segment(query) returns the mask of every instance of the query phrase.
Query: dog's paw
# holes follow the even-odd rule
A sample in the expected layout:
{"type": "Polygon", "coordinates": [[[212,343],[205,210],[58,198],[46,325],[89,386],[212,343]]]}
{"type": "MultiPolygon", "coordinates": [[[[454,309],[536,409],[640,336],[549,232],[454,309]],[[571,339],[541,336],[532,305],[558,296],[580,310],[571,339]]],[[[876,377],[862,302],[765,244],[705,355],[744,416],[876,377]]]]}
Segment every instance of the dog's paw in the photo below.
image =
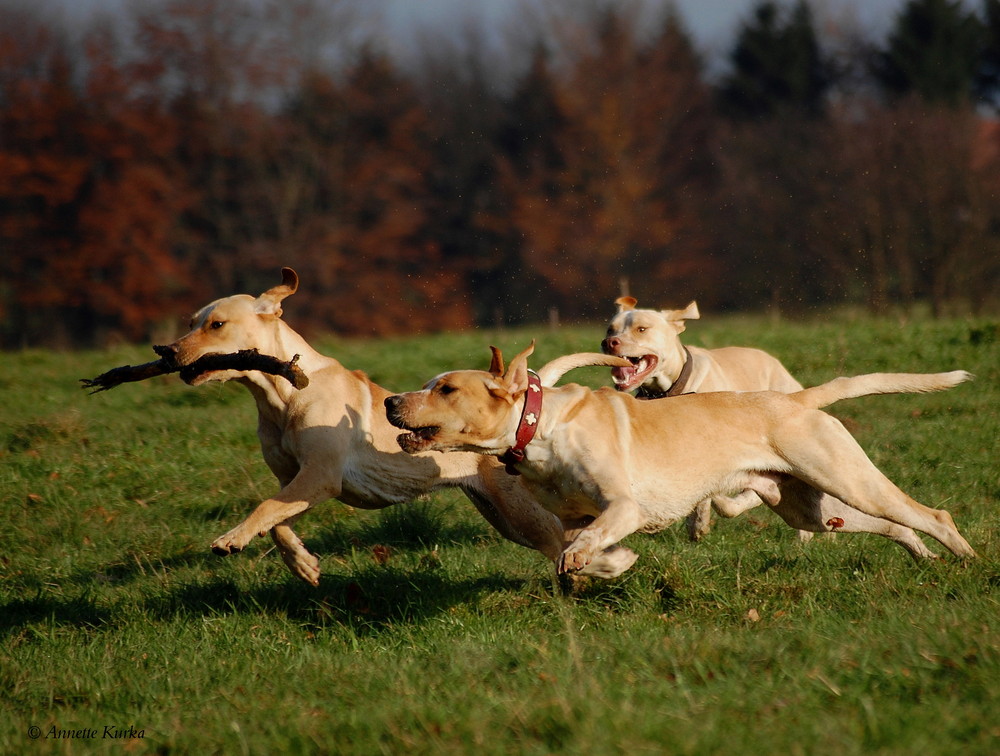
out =
{"type": "Polygon", "coordinates": [[[687,518],[686,523],[689,539],[693,542],[698,542],[711,531],[711,503],[707,501],[700,503],[692,513],[687,518]]]}
{"type": "Polygon", "coordinates": [[[631,567],[638,558],[637,554],[630,549],[620,546],[612,546],[598,555],[576,574],[583,576],[589,576],[608,580],[619,576],[631,567]]]}
{"type": "Polygon", "coordinates": [[[314,587],[318,586],[321,573],[318,558],[307,550],[303,548],[290,553],[281,552],[282,558],[288,568],[295,576],[314,587]]]}
{"type": "Polygon", "coordinates": [[[591,562],[592,558],[588,550],[578,549],[568,549],[561,554],[557,567],[557,574],[577,572],[585,568],[591,562]]]}
{"type": "Polygon", "coordinates": [[[225,556],[242,551],[247,546],[247,541],[238,537],[236,529],[216,539],[211,545],[211,551],[217,555],[225,556]]]}

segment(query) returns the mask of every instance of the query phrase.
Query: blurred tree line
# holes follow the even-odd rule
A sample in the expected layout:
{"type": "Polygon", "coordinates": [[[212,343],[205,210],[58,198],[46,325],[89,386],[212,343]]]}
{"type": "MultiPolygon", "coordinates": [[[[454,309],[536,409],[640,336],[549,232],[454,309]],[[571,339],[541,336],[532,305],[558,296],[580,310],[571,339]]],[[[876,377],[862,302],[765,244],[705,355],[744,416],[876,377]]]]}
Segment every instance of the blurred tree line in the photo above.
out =
{"type": "Polygon", "coordinates": [[[386,334],[544,320],[554,308],[565,319],[604,319],[624,286],[646,306],[675,306],[696,297],[706,310],[771,308],[792,313],[819,305],[859,302],[877,312],[928,302],[935,315],[978,312],[997,306],[1000,250],[1000,0],[982,0],[975,9],[957,0],[905,1],[885,40],[873,40],[852,24],[816,18],[808,2],[758,2],[739,28],[724,71],[711,77],[681,20],[667,4],[527,2],[514,32],[490,34],[471,25],[461,39],[432,40],[405,66],[388,53],[347,0],[158,0],[76,31],[54,21],[35,3],[0,1],[0,345],[95,345],[117,338],[144,341],[171,336],[180,316],[216,296],[262,290],[276,283],[280,265],[295,266],[304,282],[295,302],[295,324],[307,331],[386,334]]]}

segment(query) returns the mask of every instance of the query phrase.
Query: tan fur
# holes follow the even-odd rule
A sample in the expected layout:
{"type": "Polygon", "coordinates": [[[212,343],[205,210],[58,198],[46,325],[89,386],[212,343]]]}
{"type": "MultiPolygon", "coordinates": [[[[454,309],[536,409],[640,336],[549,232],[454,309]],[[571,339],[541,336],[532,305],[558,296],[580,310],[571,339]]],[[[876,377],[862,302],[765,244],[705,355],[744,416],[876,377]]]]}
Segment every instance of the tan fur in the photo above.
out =
{"type": "MultiPolygon", "coordinates": [[[[631,297],[622,297],[615,301],[619,309],[610,322],[602,346],[604,353],[633,359],[634,367],[612,370],[616,388],[625,392],[640,388],[642,393],[665,394],[677,380],[687,358],[679,336],[686,328],[685,320],[700,319],[697,303],[693,300],[682,310],[636,309],[637,301],[631,297]]],[[[739,347],[710,349],[688,346],[692,368],[683,392],[740,391],[772,390],[787,393],[801,390],[802,386],[776,358],[759,349],[739,347]]],[[[699,503],[687,520],[688,533],[692,540],[698,540],[709,532],[711,508],[726,517],[733,517],[762,503],[754,492],[748,490],[733,497],[719,497],[699,503]]],[[[800,538],[807,540],[811,534],[800,531],[800,538]]]]}
{"type": "MultiPolygon", "coordinates": [[[[596,391],[573,385],[545,389],[536,435],[525,450],[526,459],[517,465],[529,488],[575,537],[559,558],[559,572],[579,572],[634,531],[655,532],[685,517],[704,499],[734,491],[753,490],[793,527],[814,531],[873,532],[897,541],[915,557],[934,557],[911,528],[931,535],[959,557],[975,556],[947,512],[926,507],[909,498],[877,470],[851,435],[834,418],[817,408],[841,399],[867,394],[943,390],[970,378],[968,372],[958,371],[932,375],[878,374],[842,379],[789,395],[776,392],[717,392],[679,396],[666,401],[642,401],[607,388],[596,391]]],[[[525,389],[529,348],[515,358],[505,372],[457,371],[439,376],[422,389],[386,399],[388,420],[405,431],[399,444],[409,452],[468,451],[497,456],[513,444],[525,389]]]]}
{"type": "Polygon", "coordinates": [[[375,509],[409,501],[436,488],[461,487],[488,521],[507,539],[538,550],[554,561],[564,548],[564,534],[559,522],[532,499],[518,478],[507,475],[497,461],[470,453],[409,455],[400,451],[395,439],[397,432],[386,421],[383,400],[391,394],[360,372],[350,371],[334,359],[320,354],[281,319],[281,302],[296,290],[299,279],[293,270],[284,268],[283,283],[258,296],[236,295],[212,302],[193,316],[190,332],[171,345],[180,365],[187,365],[206,354],[253,348],[286,361],[299,354],[298,364],[309,377],[309,385],[299,392],[283,379],[257,372],[218,371],[200,376],[195,382],[235,380],[248,388],[258,407],[258,432],[265,461],[280,482],[280,492],[259,504],[245,520],[212,543],[213,552],[223,555],[243,550],[255,535],[270,533],[286,564],[297,577],[313,585],[319,584],[320,564],[291,529],[295,520],[311,507],[333,497],[359,508],[375,509]]]}
{"type": "MultiPolygon", "coordinates": [[[[622,384],[616,377],[616,388],[629,391],[643,386],[658,392],[666,392],[678,378],[686,358],[680,336],[686,329],[686,321],[701,318],[695,300],[682,310],[635,309],[636,300],[628,296],[617,299],[618,311],[610,322],[602,346],[603,353],[638,359],[648,357],[645,369],[622,384]]],[[[775,390],[787,393],[799,390],[803,387],[776,358],[759,349],[739,347],[711,349],[689,346],[693,364],[686,392],[775,390]]]]}

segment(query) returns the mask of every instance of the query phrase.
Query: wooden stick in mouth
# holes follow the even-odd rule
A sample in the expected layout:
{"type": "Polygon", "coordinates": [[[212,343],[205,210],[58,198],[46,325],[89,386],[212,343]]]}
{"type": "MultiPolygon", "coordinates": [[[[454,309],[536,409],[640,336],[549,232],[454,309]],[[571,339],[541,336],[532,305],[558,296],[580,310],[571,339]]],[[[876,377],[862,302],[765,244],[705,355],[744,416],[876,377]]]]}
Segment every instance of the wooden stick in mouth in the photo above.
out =
{"type": "Polygon", "coordinates": [[[297,389],[302,389],[310,383],[308,377],[297,365],[299,354],[286,362],[272,356],[259,353],[256,349],[241,350],[237,352],[208,354],[185,366],[178,365],[172,351],[163,346],[153,346],[154,351],[161,357],[157,360],[139,365],[127,365],[114,368],[92,379],[81,379],[82,388],[91,389],[91,393],[105,391],[127,382],[134,382],[178,371],[182,379],[188,381],[205,372],[222,370],[257,371],[285,378],[297,389]]]}

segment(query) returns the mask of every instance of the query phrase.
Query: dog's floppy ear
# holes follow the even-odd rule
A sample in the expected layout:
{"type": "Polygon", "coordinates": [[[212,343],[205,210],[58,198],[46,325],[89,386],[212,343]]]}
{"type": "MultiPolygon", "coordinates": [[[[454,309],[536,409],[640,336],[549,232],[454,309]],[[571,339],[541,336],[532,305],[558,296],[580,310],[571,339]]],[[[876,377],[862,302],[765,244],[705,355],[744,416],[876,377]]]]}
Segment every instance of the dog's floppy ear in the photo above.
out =
{"type": "Polygon", "coordinates": [[[527,359],[534,352],[535,342],[533,339],[529,346],[515,357],[510,363],[503,377],[503,381],[506,389],[510,396],[515,398],[525,392],[528,387],[528,376],[527,359]]]}
{"type": "Polygon", "coordinates": [[[619,306],[618,311],[619,314],[623,312],[630,311],[634,309],[637,303],[636,299],[630,296],[624,296],[615,300],[615,303],[619,306]]]}
{"type": "Polygon", "coordinates": [[[278,317],[282,316],[281,301],[297,291],[299,279],[295,271],[285,266],[282,270],[282,283],[264,292],[255,300],[254,309],[257,314],[278,317]]]}
{"type": "Polygon", "coordinates": [[[685,331],[684,321],[690,319],[699,319],[700,315],[696,301],[692,300],[683,310],[664,310],[660,313],[677,329],[678,333],[685,331]]]}
{"type": "Polygon", "coordinates": [[[502,376],[504,372],[504,364],[501,350],[496,347],[491,345],[490,347],[492,354],[491,364],[489,370],[489,371],[493,376],[498,378],[502,376]]]}

